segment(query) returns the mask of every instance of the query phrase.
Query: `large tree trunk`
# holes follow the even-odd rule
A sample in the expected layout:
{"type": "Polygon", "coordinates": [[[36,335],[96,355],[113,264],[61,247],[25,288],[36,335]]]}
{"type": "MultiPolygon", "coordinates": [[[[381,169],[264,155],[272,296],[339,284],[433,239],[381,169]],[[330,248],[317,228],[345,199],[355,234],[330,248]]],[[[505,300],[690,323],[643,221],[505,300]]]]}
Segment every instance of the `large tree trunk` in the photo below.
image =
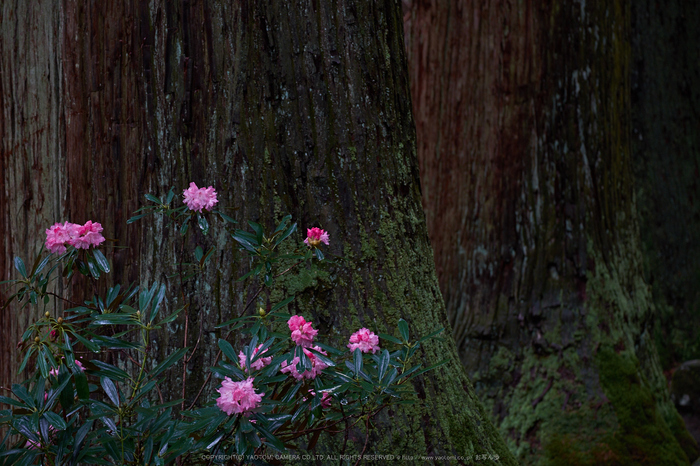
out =
{"type": "Polygon", "coordinates": [[[616,464],[686,464],[699,452],[670,401],[652,337],[653,303],[643,276],[630,149],[630,2],[509,2],[496,0],[487,3],[407,1],[405,16],[425,210],[442,290],[462,361],[473,376],[477,392],[493,413],[506,440],[523,463],[599,464],[608,460],[616,464]]]}
{"type": "MultiPolygon", "coordinates": [[[[4,1],[0,23],[0,79],[3,197],[0,207],[2,218],[2,276],[10,276],[12,255],[31,256],[39,250],[45,228],[57,221],[101,221],[107,235],[128,248],[111,250],[116,280],[165,281],[174,271],[178,232],[158,218],[127,227],[124,222],[139,205],[144,193],[163,194],[173,185],[180,189],[190,181],[217,187],[221,205],[237,209],[233,215],[240,221],[251,219],[269,225],[289,212],[302,228],[320,225],[331,233],[330,251],[344,259],[320,273],[305,271],[299,279],[281,282],[282,291],[298,296],[291,308],[319,321],[322,332],[342,340],[360,324],[390,333],[403,316],[418,336],[447,325],[421,206],[414,130],[404,48],[400,4],[393,1],[241,2],[190,1],[38,2],[4,1]]],[[[506,465],[513,459],[478,402],[458,358],[453,340],[427,344],[422,357],[427,365],[447,356],[451,363],[415,385],[422,403],[392,412],[392,421],[381,424],[370,451],[387,454],[497,454],[506,465]]],[[[247,271],[246,261],[220,232],[194,238],[202,245],[218,245],[213,266],[186,287],[189,335],[184,335],[184,315],[153,345],[161,356],[201,336],[199,348],[188,368],[187,399],[191,399],[206,375],[202,368],[214,363],[218,322],[237,315],[252,294],[233,280],[247,271]]],[[[28,318],[13,307],[3,310],[3,343],[2,384],[10,383],[18,364],[17,355],[10,352],[28,318]]],[[[172,372],[166,391],[179,398],[181,368],[172,372]]],[[[176,284],[171,285],[167,306],[172,309],[182,304],[176,284]]],[[[82,300],[84,288],[76,284],[66,292],[82,300]]],[[[53,312],[60,313],[64,305],[56,302],[53,312]]]]}
{"type": "Polygon", "coordinates": [[[644,252],[646,278],[652,287],[661,325],[657,326],[657,341],[665,368],[685,360],[700,358],[700,287],[697,282],[700,275],[700,108],[700,30],[696,27],[700,20],[700,5],[696,2],[665,2],[661,5],[651,1],[632,2],[633,39],[632,44],[632,141],[637,201],[644,252]]]}

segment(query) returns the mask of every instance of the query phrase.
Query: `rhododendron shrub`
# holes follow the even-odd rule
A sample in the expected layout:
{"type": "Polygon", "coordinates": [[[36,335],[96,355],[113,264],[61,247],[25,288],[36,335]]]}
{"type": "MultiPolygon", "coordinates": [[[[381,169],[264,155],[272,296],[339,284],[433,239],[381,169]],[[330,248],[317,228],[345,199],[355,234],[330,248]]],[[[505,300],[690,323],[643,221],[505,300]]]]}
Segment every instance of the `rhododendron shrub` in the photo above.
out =
{"type": "MultiPolygon", "coordinates": [[[[18,348],[24,353],[19,372],[29,369],[32,377],[0,396],[0,402],[10,408],[0,411],[0,426],[10,430],[0,445],[0,464],[192,464],[200,460],[202,454],[242,455],[239,464],[247,463],[251,455],[285,452],[298,438],[322,431],[339,432],[362,420],[369,436],[371,418],[392,404],[410,402],[414,395],[409,381],[428,369],[413,361],[421,342],[439,332],[409,342],[408,323],[398,320],[399,337],[359,328],[337,350],[309,315],[292,315],[285,312],[294,299],[293,295],[250,314],[252,300],[242,309],[235,310],[237,317],[216,326],[227,333],[218,339],[219,355],[194,400],[167,400],[153,390],[168,379],[165,372],[189,361],[198,347],[183,347],[159,361],[148,343],[176,319],[183,308],[162,312],[168,287],[157,282],[145,287],[99,284],[103,274],[110,271],[101,224],[89,221],[83,225],[59,222],[46,230],[45,248],[28,269],[18,256],[13,263],[21,278],[6,282],[15,289],[10,298],[37,309],[42,317],[28,327],[18,348]],[[106,290],[80,300],[80,305],[50,290],[50,284],[61,279],[68,294],[71,281],[78,279],[91,281],[93,290],[106,290]],[[66,308],[58,318],[49,311],[57,307],[51,300],[57,300],[66,308]]],[[[275,279],[304,267],[320,267],[334,260],[332,252],[321,253],[320,244],[330,245],[328,233],[317,227],[308,228],[306,239],[295,237],[296,225],[286,215],[270,233],[256,222],[247,222],[249,229],[229,229],[230,237],[250,259],[250,270],[240,278],[258,286],[258,293],[275,288],[275,279]]],[[[180,231],[182,246],[203,240],[211,225],[230,228],[238,222],[213,206],[218,203],[216,190],[192,184],[183,191],[184,205],[176,203],[174,187],[162,198],[146,194],[149,204],[139,209],[128,224],[151,214],[162,215],[180,231]],[[189,224],[198,224],[200,232],[186,241],[189,224]]],[[[194,246],[192,268],[177,275],[182,284],[205,269],[215,247],[194,246]]],[[[187,371],[182,371],[182,392],[187,382],[187,371]]]]}

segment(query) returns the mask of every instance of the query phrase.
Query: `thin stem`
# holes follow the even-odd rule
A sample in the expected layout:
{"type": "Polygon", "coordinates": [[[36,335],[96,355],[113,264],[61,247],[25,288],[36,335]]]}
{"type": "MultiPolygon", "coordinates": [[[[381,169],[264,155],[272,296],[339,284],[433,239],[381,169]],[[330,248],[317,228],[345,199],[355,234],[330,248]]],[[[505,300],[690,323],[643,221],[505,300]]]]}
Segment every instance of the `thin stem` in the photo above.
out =
{"type": "Polygon", "coordinates": [[[48,295],[50,295],[61,300],[69,303],[77,307],[83,306],[83,305],[72,301],[61,296],[52,292],[48,291],[45,293],[48,295]]]}
{"type": "Polygon", "coordinates": [[[368,416],[367,415],[366,428],[367,432],[366,439],[362,452],[361,452],[357,461],[355,464],[355,466],[359,465],[363,457],[368,445],[369,439],[370,429],[369,425],[370,421],[370,417],[368,416]]]}
{"type": "MultiPolygon", "coordinates": [[[[181,410],[185,411],[184,410],[185,403],[186,385],[186,372],[188,360],[183,359],[183,364],[182,387],[182,395],[181,410]]],[[[188,328],[189,318],[188,309],[186,309],[185,318],[185,324],[184,339],[183,348],[187,348],[187,342],[188,328]]]]}

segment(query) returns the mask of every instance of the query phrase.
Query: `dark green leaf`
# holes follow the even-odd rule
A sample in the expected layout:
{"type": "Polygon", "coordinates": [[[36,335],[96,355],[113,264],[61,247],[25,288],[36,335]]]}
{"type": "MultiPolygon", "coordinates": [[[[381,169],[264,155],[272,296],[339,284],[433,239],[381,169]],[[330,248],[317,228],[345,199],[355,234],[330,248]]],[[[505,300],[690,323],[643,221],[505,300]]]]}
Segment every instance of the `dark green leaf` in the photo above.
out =
{"type": "Polygon", "coordinates": [[[76,339],[77,339],[89,350],[95,353],[99,353],[99,346],[92,342],[93,341],[88,340],[76,332],[71,332],[76,339]]]}
{"type": "Polygon", "coordinates": [[[27,406],[19,401],[17,401],[8,397],[2,396],[0,396],[0,403],[15,406],[22,408],[27,408],[27,406]]]}
{"type": "Polygon", "coordinates": [[[67,426],[63,418],[62,418],[53,412],[49,411],[49,412],[44,413],[44,417],[46,418],[48,422],[59,430],[65,430],[67,426]]]}
{"type": "Polygon", "coordinates": [[[390,341],[397,344],[401,344],[402,343],[401,340],[398,339],[390,335],[382,333],[378,334],[378,336],[382,339],[390,341]]]}
{"type": "Polygon", "coordinates": [[[206,235],[207,234],[209,229],[209,225],[205,217],[198,215],[198,224],[204,235],[206,235]]]}
{"type": "Polygon", "coordinates": [[[51,257],[51,255],[47,256],[36,266],[32,272],[32,276],[40,273],[49,261],[51,257]]]}
{"type": "Polygon", "coordinates": [[[255,238],[257,242],[258,245],[262,243],[263,234],[263,230],[261,226],[257,223],[250,221],[248,221],[248,223],[255,232],[255,238]]]}
{"type": "Polygon", "coordinates": [[[399,332],[400,332],[404,342],[408,342],[409,338],[409,331],[407,322],[403,319],[400,319],[398,323],[399,332]]]}
{"type": "Polygon", "coordinates": [[[233,218],[219,211],[215,211],[222,219],[228,222],[233,224],[238,223],[233,218]]]}
{"type": "Polygon", "coordinates": [[[354,350],[353,355],[353,368],[355,376],[359,375],[362,368],[363,359],[362,354],[362,353],[359,348],[358,348],[354,350]]]}
{"type": "Polygon", "coordinates": [[[163,300],[166,292],[166,285],[162,284],[158,292],[153,301],[149,320],[152,322],[155,320],[157,314],[158,308],[163,300]]]}
{"type": "Polygon", "coordinates": [[[130,380],[129,374],[123,370],[119,368],[104,362],[97,359],[89,361],[96,366],[97,366],[101,375],[121,381],[130,380]]]}
{"type": "Polygon", "coordinates": [[[142,214],[133,216],[128,219],[126,223],[129,224],[133,223],[142,218],[150,214],[150,212],[149,212],[142,214]]]}
{"type": "Polygon", "coordinates": [[[48,379],[49,375],[49,369],[47,365],[44,353],[46,351],[45,346],[42,345],[41,350],[38,355],[37,357],[37,361],[39,368],[41,374],[43,378],[48,379]]]}
{"type": "Polygon", "coordinates": [[[88,384],[87,379],[83,371],[78,370],[73,373],[77,392],[80,399],[83,400],[87,400],[89,397],[89,388],[88,384]]]}
{"type": "Polygon", "coordinates": [[[296,223],[293,223],[287,230],[283,232],[281,236],[277,239],[275,244],[277,245],[279,244],[296,231],[297,225],[296,223]]]}
{"type": "Polygon", "coordinates": [[[93,249],[93,255],[96,262],[98,266],[103,272],[108,273],[110,272],[110,267],[108,262],[106,258],[103,253],[99,250],[97,249],[93,249]]]}
{"type": "Polygon", "coordinates": [[[335,362],[328,358],[327,356],[320,353],[314,349],[312,348],[308,348],[319,360],[325,364],[330,367],[336,366],[335,362]]]}
{"type": "Polygon", "coordinates": [[[32,408],[37,407],[34,400],[26,389],[22,385],[16,384],[12,384],[12,392],[29,407],[32,408]]]}
{"type": "Polygon", "coordinates": [[[294,300],[296,298],[293,296],[291,296],[276,304],[271,308],[270,313],[273,313],[278,310],[285,306],[294,300]]]}
{"type": "Polygon", "coordinates": [[[108,378],[104,377],[100,377],[100,383],[104,390],[107,395],[114,405],[118,407],[120,406],[119,394],[117,388],[112,380],[108,378]]]}
{"type": "Polygon", "coordinates": [[[408,378],[409,380],[414,378],[426,372],[434,369],[446,364],[449,362],[449,359],[445,359],[435,364],[416,372],[408,378]]]}
{"type": "Polygon", "coordinates": [[[440,329],[429,334],[421,338],[417,341],[417,344],[421,343],[426,340],[433,337],[438,334],[444,331],[444,328],[440,328],[440,329]]]}
{"type": "Polygon", "coordinates": [[[172,201],[175,195],[174,188],[172,186],[167,195],[167,196],[166,200],[164,204],[167,205],[169,205],[172,201]]]}
{"type": "Polygon", "coordinates": [[[150,374],[151,377],[154,378],[159,374],[166,370],[184,356],[189,349],[189,346],[178,350],[172,354],[155,368],[150,374]]]}
{"type": "Polygon", "coordinates": [[[233,348],[230,343],[223,339],[218,339],[218,345],[222,351],[225,355],[230,361],[235,362],[238,360],[238,356],[233,348]]]}
{"type": "Polygon", "coordinates": [[[22,276],[22,277],[27,278],[27,274],[26,270],[25,265],[21,258],[15,255],[14,260],[14,265],[15,267],[22,276]]]}
{"type": "Polygon", "coordinates": [[[125,341],[118,338],[102,335],[98,335],[93,338],[93,342],[105,348],[112,349],[136,349],[140,348],[140,344],[125,341]]]}
{"type": "Polygon", "coordinates": [[[389,365],[390,355],[388,350],[384,349],[381,354],[379,363],[378,368],[379,375],[378,376],[381,381],[384,376],[389,365]]]}
{"type": "Polygon", "coordinates": [[[162,200],[157,197],[150,194],[145,194],[145,198],[148,200],[157,204],[162,204],[162,200]]]}
{"type": "Polygon", "coordinates": [[[97,279],[100,277],[100,273],[98,265],[94,262],[94,258],[91,256],[87,256],[87,266],[90,273],[93,277],[93,278],[97,279]]]}

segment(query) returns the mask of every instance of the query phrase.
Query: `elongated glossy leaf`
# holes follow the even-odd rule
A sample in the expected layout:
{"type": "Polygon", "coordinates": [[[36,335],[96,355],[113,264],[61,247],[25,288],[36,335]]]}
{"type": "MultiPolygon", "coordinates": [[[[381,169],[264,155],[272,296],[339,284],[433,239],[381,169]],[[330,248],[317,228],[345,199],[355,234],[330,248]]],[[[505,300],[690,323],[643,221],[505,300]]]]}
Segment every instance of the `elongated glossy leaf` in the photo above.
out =
{"type": "Polygon", "coordinates": [[[150,321],[152,322],[155,320],[159,307],[163,300],[165,296],[166,290],[166,285],[162,284],[158,290],[153,301],[150,316],[150,321]]]}
{"type": "Polygon", "coordinates": [[[37,357],[37,363],[41,374],[46,380],[49,376],[49,370],[44,353],[46,351],[45,346],[42,346],[40,352],[37,357]]]}
{"type": "Polygon", "coordinates": [[[276,244],[279,244],[296,231],[297,225],[296,223],[293,223],[287,230],[282,233],[280,237],[276,240],[276,244]]]}
{"type": "Polygon", "coordinates": [[[90,362],[99,368],[99,373],[103,376],[120,381],[130,380],[129,374],[123,370],[119,368],[104,362],[97,359],[94,359],[90,362]]]}
{"type": "Polygon", "coordinates": [[[50,254],[49,256],[47,256],[33,269],[32,274],[33,275],[39,274],[47,264],[51,258],[50,254]]]}
{"type": "Polygon", "coordinates": [[[233,348],[230,343],[223,339],[218,339],[218,345],[222,351],[230,361],[235,362],[238,360],[237,354],[233,348]]]}
{"type": "Polygon", "coordinates": [[[15,255],[14,260],[14,265],[15,267],[21,275],[22,277],[27,278],[27,274],[26,270],[25,265],[21,258],[15,255]]]}
{"type": "Polygon", "coordinates": [[[353,369],[355,376],[359,375],[362,368],[363,359],[362,354],[362,353],[359,348],[354,350],[353,355],[353,369]]]}
{"type": "Polygon", "coordinates": [[[276,304],[271,308],[270,313],[272,313],[280,309],[285,306],[291,302],[295,299],[295,295],[287,298],[276,304]]]}
{"type": "Polygon", "coordinates": [[[120,407],[120,402],[118,390],[113,381],[105,377],[100,377],[100,383],[109,398],[116,407],[120,407]]]}
{"type": "Polygon", "coordinates": [[[227,222],[234,224],[237,223],[236,220],[229,216],[219,211],[215,211],[215,213],[219,215],[221,218],[227,222]]]}
{"type": "Polygon", "coordinates": [[[63,418],[53,412],[49,411],[49,412],[44,413],[44,416],[50,424],[59,430],[65,430],[67,426],[63,418]]]}
{"type": "Polygon", "coordinates": [[[409,331],[407,322],[403,319],[400,319],[398,323],[399,333],[400,331],[401,335],[405,342],[408,342],[409,338],[409,331]]]}
{"type": "Polygon", "coordinates": [[[87,400],[89,397],[89,388],[88,384],[87,379],[83,371],[77,370],[79,371],[74,372],[74,377],[75,381],[76,389],[78,396],[81,400],[87,400]]]}
{"type": "Polygon", "coordinates": [[[13,399],[8,397],[2,396],[0,396],[0,403],[14,406],[22,408],[27,408],[27,405],[24,404],[19,401],[13,399]]]}
{"type": "Polygon", "coordinates": [[[424,373],[437,368],[448,363],[450,359],[444,359],[444,360],[416,372],[407,379],[412,379],[424,373]]]}
{"type": "Polygon", "coordinates": [[[382,339],[390,341],[397,344],[401,344],[402,343],[401,340],[398,339],[390,335],[382,333],[379,333],[378,336],[382,339]]]}
{"type": "Polygon", "coordinates": [[[157,204],[162,204],[162,200],[157,197],[153,195],[149,194],[146,194],[144,195],[146,199],[157,204]]]}
{"type": "Polygon", "coordinates": [[[36,405],[33,398],[25,388],[24,386],[17,384],[12,384],[12,392],[29,407],[33,409],[36,405]]]}
{"type": "Polygon", "coordinates": [[[384,349],[381,354],[379,363],[378,368],[379,376],[379,380],[383,379],[390,362],[390,355],[388,350],[384,349]]]}
{"type": "Polygon", "coordinates": [[[147,213],[136,215],[129,218],[126,223],[129,224],[133,223],[142,218],[150,214],[150,212],[147,212],[147,213]]]}
{"type": "Polygon", "coordinates": [[[435,336],[444,331],[444,328],[440,328],[440,329],[429,334],[421,338],[417,341],[417,344],[422,343],[422,342],[431,338],[435,336]]]}
{"type": "Polygon", "coordinates": [[[198,215],[198,224],[204,235],[208,235],[209,226],[208,222],[205,217],[201,216],[198,215]]]}
{"type": "Polygon", "coordinates": [[[166,370],[184,356],[189,349],[189,347],[185,347],[187,348],[182,348],[172,354],[157,366],[154,370],[150,372],[150,376],[153,378],[157,377],[159,374],[166,370]]]}
{"type": "Polygon", "coordinates": [[[93,249],[93,254],[95,261],[96,262],[98,266],[103,272],[108,273],[110,272],[110,267],[108,262],[106,258],[103,253],[99,250],[97,249],[93,249]]]}
{"type": "Polygon", "coordinates": [[[325,355],[322,354],[312,348],[308,348],[310,352],[312,352],[316,358],[317,358],[322,362],[327,365],[327,366],[332,367],[336,365],[336,363],[325,355]]]}

